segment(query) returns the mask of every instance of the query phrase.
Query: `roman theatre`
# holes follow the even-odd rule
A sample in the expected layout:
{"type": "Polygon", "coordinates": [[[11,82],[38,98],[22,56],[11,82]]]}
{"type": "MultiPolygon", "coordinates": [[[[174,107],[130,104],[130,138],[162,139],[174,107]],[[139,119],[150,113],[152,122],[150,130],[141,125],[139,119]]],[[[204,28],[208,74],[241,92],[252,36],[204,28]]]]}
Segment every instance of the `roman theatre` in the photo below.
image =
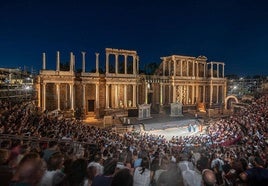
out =
{"type": "Polygon", "coordinates": [[[95,53],[95,70],[88,72],[86,70],[86,52],[81,52],[82,58],[81,62],[75,62],[75,55],[71,52],[69,57],[68,68],[62,69],[59,50],[55,56],[56,60],[56,69],[46,69],[46,54],[43,52],[43,65],[37,78],[36,85],[38,105],[43,111],[74,111],[79,108],[85,116],[89,116],[97,118],[103,118],[119,111],[134,111],[139,116],[139,107],[147,104],[149,108],[149,112],[170,114],[170,105],[174,103],[180,103],[183,109],[208,109],[223,105],[226,97],[226,79],[224,76],[224,68],[225,64],[222,62],[208,62],[205,56],[192,57],[192,56],[175,55],[160,57],[160,64],[152,75],[148,75],[140,72],[140,66],[141,66],[137,52],[133,50],[129,50],[105,48],[105,61],[101,62],[99,53],[95,53]],[[101,66],[105,66],[105,69],[99,70],[101,66]],[[82,69],[79,71],[75,69],[82,69]]]}

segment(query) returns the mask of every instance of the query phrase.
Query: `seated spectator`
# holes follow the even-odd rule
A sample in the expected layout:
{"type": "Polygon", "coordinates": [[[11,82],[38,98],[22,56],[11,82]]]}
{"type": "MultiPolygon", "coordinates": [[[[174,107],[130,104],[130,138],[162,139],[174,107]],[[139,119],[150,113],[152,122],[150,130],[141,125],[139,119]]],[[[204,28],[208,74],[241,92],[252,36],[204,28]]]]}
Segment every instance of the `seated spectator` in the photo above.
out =
{"type": "Polygon", "coordinates": [[[65,181],[65,175],[62,171],[64,162],[64,156],[59,152],[55,152],[57,153],[52,154],[50,158],[48,159],[47,168],[43,177],[40,183],[40,186],[55,186],[60,184],[65,181]]]}
{"type": "Polygon", "coordinates": [[[74,186],[80,186],[87,185],[88,181],[87,174],[87,161],[84,159],[76,159],[71,165],[69,174],[67,174],[68,181],[69,185],[74,186]]]}
{"type": "Polygon", "coordinates": [[[133,179],[133,186],[149,186],[151,178],[150,163],[150,161],[148,157],[144,157],[143,159],[142,157],[141,165],[135,168],[133,179]]]}
{"type": "Polygon", "coordinates": [[[97,173],[97,166],[92,165],[94,164],[89,164],[89,166],[87,168],[87,172],[88,182],[88,186],[91,186],[92,184],[92,182],[95,177],[95,176],[99,175],[97,173]]]}
{"type": "Polygon", "coordinates": [[[212,170],[208,169],[204,169],[202,172],[202,176],[203,186],[216,186],[216,182],[217,182],[215,174],[212,170]]]}
{"type": "Polygon", "coordinates": [[[111,186],[132,186],[133,184],[133,176],[131,174],[129,169],[125,168],[123,168],[116,172],[116,173],[112,180],[111,186]]]}
{"type": "Polygon", "coordinates": [[[161,164],[159,168],[154,172],[153,182],[156,183],[157,183],[158,179],[162,172],[167,171],[169,163],[170,163],[169,159],[167,157],[163,157],[161,160],[161,164]]]}
{"type": "Polygon", "coordinates": [[[103,175],[98,175],[93,179],[92,186],[110,186],[114,175],[117,163],[117,161],[116,160],[112,158],[108,158],[104,163],[104,166],[103,175]]]}
{"type": "Polygon", "coordinates": [[[12,174],[13,169],[8,165],[8,161],[10,153],[10,151],[6,149],[0,149],[0,176],[1,184],[6,185],[8,185],[13,176],[13,172],[12,174]]]}
{"type": "Polygon", "coordinates": [[[59,151],[59,147],[57,142],[55,141],[50,141],[49,144],[48,148],[44,150],[42,158],[48,163],[48,161],[52,154],[54,154],[54,153],[59,151]]]}
{"type": "Polygon", "coordinates": [[[45,168],[44,163],[38,154],[33,153],[29,153],[23,157],[19,164],[11,181],[10,186],[17,186],[21,185],[28,186],[37,186],[42,177],[44,173],[45,168]]]}
{"type": "Polygon", "coordinates": [[[253,163],[252,161],[252,165],[253,167],[248,169],[242,173],[240,174],[240,178],[250,186],[256,185],[261,186],[267,186],[268,184],[268,171],[267,169],[262,166],[264,166],[264,162],[259,156],[255,157],[253,163]]]}
{"type": "Polygon", "coordinates": [[[174,186],[183,185],[183,183],[178,171],[177,164],[173,162],[170,162],[169,166],[168,164],[168,168],[167,171],[162,172],[159,177],[157,181],[157,186],[174,186]]]}
{"type": "Polygon", "coordinates": [[[96,175],[102,175],[103,173],[102,159],[100,155],[97,154],[94,156],[94,160],[88,164],[88,167],[92,166],[96,167],[96,175]]]}

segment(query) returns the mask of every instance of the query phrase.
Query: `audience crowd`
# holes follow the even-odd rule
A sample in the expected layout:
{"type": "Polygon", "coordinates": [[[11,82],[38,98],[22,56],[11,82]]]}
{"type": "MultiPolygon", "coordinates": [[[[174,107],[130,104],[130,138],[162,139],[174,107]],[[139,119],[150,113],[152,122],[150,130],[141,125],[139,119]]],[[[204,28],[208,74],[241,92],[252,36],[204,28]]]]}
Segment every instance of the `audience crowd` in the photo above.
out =
{"type": "Polygon", "coordinates": [[[149,135],[148,133],[128,132],[121,134],[113,132],[111,128],[100,128],[84,124],[80,121],[73,119],[67,119],[49,115],[39,110],[31,102],[24,102],[16,103],[8,101],[0,101],[0,176],[1,184],[7,185],[44,186],[64,185],[69,186],[106,186],[110,185],[127,186],[160,186],[191,185],[195,186],[202,185],[224,185],[228,186],[239,185],[255,185],[260,186],[268,184],[268,96],[263,96],[254,100],[248,107],[244,108],[228,118],[211,120],[208,124],[205,132],[199,135],[183,136],[175,136],[168,140],[163,136],[149,135]]]}

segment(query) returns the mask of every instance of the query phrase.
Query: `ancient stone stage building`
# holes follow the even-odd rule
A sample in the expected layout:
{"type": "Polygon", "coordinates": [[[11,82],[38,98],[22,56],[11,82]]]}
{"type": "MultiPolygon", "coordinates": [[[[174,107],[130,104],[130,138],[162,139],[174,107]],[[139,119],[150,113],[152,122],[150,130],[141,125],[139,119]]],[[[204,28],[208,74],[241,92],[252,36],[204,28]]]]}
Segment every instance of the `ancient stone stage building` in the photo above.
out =
{"type": "Polygon", "coordinates": [[[78,108],[82,109],[87,115],[93,115],[98,118],[104,116],[112,110],[135,109],[141,104],[151,104],[151,109],[157,112],[169,107],[170,103],[179,102],[186,106],[195,106],[201,103],[208,108],[223,104],[226,96],[226,80],[224,77],[224,63],[220,62],[207,62],[207,58],[203,56],[195,57],[176,55],[161,57],[162,62],[154,75],[147,75],[139,73],[139,57],[136,51],[118,49],[106,48],[105,73],[100,73],[99,68],[100,64],[99,59],[99,53],[96,53],[96,68],[94,72],[86,72],[85,52],[82,52],[82,64],[76,63],[74,54],[70,52],[70,58],[68,70],[63,71],[60,67],[60,53],[57,51],[56,60],[56,70],[50,70],[46,69],[46,54],[43,52],[43,67],[38,76],[36,86],[38,94],[38,106],[45,110],[75,110],[78,108]],[[82,67],[82,72],[76,72],[74,67],[82,67]]]}

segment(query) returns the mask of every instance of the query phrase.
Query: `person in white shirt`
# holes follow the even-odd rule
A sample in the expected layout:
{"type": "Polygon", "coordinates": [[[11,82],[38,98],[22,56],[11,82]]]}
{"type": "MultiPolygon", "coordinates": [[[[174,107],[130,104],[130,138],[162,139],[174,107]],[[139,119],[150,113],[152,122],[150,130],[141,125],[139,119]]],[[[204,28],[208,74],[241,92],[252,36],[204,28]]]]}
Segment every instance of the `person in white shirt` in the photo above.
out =
{"type": "Polygon", "coordinates": [[[133,179],[133,186],[149,186],[150,184],[151,176],[150,165],[150,161],[148,157],[142,158],[141,165],[135,168],[133,179]]]}

